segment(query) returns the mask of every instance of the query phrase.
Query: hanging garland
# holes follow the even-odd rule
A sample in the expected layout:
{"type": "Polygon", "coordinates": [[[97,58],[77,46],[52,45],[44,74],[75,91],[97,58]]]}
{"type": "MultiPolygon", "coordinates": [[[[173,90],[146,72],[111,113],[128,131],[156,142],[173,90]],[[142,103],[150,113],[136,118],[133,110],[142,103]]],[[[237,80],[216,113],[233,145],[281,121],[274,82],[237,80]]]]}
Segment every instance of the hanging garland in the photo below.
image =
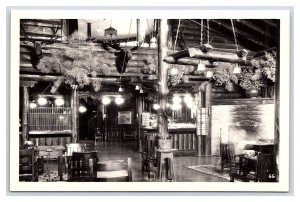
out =
{"type": "Polygon", "coordinates": [[[101,87],[101,79],[91,80],[89,77],[96,78],[98,74],[109,75],[110,71],[111,61],[107,59],[98,53],[89,49],[81,50],[76,48],[83,45],[86,45],[85,39],[82,35],[76,32],[70,37],[68,45],[61,50],[52,50],[51,56],[46,56],[41,59],[37,67],[41,72],[46,73],[58,73],[63,75],[63,77],[58,78],[53,84],[51,91],[51,93],[55,93],[60,86],[63,82],[71,86],[75,85],[81,88],[88,85],[92,85],[95,91],[99,91],[101,87]]]}

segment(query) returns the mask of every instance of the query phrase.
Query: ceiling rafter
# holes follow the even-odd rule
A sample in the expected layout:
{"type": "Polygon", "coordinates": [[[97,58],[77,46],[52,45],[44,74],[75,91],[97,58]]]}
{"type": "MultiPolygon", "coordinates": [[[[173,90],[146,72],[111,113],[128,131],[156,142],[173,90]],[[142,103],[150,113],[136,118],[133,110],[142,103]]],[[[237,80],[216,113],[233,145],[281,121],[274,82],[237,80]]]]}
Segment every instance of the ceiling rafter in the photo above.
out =
{"type": "MultiPolygon", "coordinates": [[[[263,43],[260,39],[255,38],[251,35],[245,32],[240,30],[240,29],[235,28],[236,33],[237,33],[245,39],[246,39],[251,42],[256,44],[262,47],[267,48],[268,46],[263,43]]],[[[218,24],[218,25],[223,27],[224,28],[228,30],[232,30],[232,26],[228,24],[223,21],[217,20],[211,20],[211,22],[218,24]]]]}

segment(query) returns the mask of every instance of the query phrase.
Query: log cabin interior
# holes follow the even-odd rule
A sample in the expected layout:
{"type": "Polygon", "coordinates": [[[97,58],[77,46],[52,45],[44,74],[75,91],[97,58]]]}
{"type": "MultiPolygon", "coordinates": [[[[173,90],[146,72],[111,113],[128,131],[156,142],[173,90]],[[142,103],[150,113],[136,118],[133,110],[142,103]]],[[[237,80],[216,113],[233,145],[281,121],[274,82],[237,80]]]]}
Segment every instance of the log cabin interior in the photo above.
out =
{"type": "Polygon", "coordinates": [[[131,181],[179,181],[218,182],[240,180],[240,181],[271,182],[277,181],[278,171],[277,166],[279,134],[279,56],[279,20],[271,19],[171,19],[167,20],[153,19],[144,20],[72,19],[21,19],[20,26],[20,103],[19,109],[20,127],[20,148],[34,148],[37,159],[35,174],[35,181],[69,181],[72,174],[72,160],[73,152],[97,152],[97,161],[86,161],[87,165],[94,170],[88,170],[88,181],[97,181],[98,171],[103,163],[114,160],[131,158],[127,166],[131,181]],[[166,174],[161,174],[162,169],[167,169],[166,174]]]}

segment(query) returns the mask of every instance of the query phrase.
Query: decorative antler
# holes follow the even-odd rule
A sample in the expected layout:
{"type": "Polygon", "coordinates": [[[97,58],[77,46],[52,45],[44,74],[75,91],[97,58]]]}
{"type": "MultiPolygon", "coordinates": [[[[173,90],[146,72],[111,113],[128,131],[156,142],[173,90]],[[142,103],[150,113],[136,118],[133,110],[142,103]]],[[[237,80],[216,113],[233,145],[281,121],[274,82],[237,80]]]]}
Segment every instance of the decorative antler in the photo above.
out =
{"type": "Polygon", "coordinates": [[[44,44],[51,44],[56,42],[58,37],[57,33],[59,29],[59,26],[55,26],[51,27],[52,33],[52,37],[51,35],[50,40],[40,40],[38,41],[28,36],[27,31],[28,25],[27,27],[22,19],[21,21],[21,31],[24,38],[24,42],[30,47],[26,47],[30,50],[30,56],[33,67],[37,67],[36,66],[39,62],[42,56],[42,49],[44,44]],[[34,44],[30,44],[27,42],[30,42],[34,44]]]}
{"type": "Polygon", "coordinates": [[[125,47],[126,48],[122,48],[121,49],[120,44],[113,44],[105,42],[102,42],[102,45],[105,50],[109,51],[108,47],[110,47],[114,49],[120,51],[114,54],[117,56],[115,61],[117,69],[117,70],[120,74],[125,73],[128,62],[132,57],[132,52],[130,51],[134,51],[138,49],[139,47],[140,46],[136,46],[130,49],[125,47]]]}

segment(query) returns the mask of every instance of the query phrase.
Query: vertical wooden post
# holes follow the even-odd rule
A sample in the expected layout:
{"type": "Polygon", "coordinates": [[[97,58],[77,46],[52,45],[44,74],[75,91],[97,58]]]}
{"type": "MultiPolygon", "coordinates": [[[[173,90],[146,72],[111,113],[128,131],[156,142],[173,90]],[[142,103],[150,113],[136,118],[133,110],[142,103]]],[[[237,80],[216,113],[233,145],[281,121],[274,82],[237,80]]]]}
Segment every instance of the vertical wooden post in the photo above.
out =
{"type": "MultiPolygon", "coordinates": [[[[277,24],[278,28],[277,35],[277,53],[276,61],[277,65],[275,75],[275,82],[274,86],[275,90],[275,122],[274,127],[275,125],[274,133],[275,131],[274,141],[274,145],[275,145],[274,149],[274,153],[277,158],[277,156],[279,151],[280,135],[280,56],[280,34],[279,29],[280,31],[280,24],[278,19],[277,24]]],[[[276,163],[276,169],[278,172],[276,172],[276,181],[280,180],[279,179],[279,172],[278,166],[276,163]]]]}
{"type": "Polygon", "coordinates": [[[87,41],[91,42],[91,23],[87,23],[87,41]]]}
{"type": "Polygon", "coordinates": [[[208,111],[207,130],[206,142],[205,147],[205,154],[207,155],[211,155],[211,136],[212,118],[212,83],[210,82],[206,85],[205,92],[205,107],[206,107],[208,111]]]}
{"type": "Polygon", "coordinates": [[[199,85],[196,96],[197,103],[196,118],[196,127],[197,143],[197,156],[199,156],[203,155],[202,148],[202,136],[200,130],[201,130],[200,115],[200,110],[203,106],[203,95],[199,85]]]}
{"type": "Polygon", "coordinates": [[[68,38],[69,32],[69,24],[68,20],[64,19],[62,19],[62,28],[61,30],[62,42],[66,42],[68,38]]]}
{"type": "Polygon", "coordinates": [[[73,143],[77,143],[78,141],[78,101],[77,86],[74,86],[72,89],[71,103],[72,113],[72,138],[71,142],[73,143]]]}
{"type": "Polygon", "coordinates": [[[139,46],[142,42],[141,41],[140,23],[140,19],[137,19],[137,42],[139,46]]]}
{"type": "Polygon", "coordinates": [[[142,133],[141,129],[142,121],[141,116],[143,109],[143,97],[139,95],[137,98],[137,125],[138,123],[137,128],[137,137],[138,135],[137,139],[138,151],[142,150],[141,149],[140,146],[141,148],[141,139],[142,133]]]}
{"type": "Polygon", "coordinates": [[[22,123],[22,146],[28,139],[28,120],[29,104],[29,97],[28,86],[23,86],[23,106],[22,123]]]}
{"type": "Polygon", "coordinates": [[[160,106],[160,110],[158,112],[158,137],[162,139],[166,139],[169,135],[168,134],[168,123],[166,109],[167,100],[168,88],[167,82],[168,80],[168,65],[162,61],[167,56],[168,44],[168,24],[167,19],[159,19],[158,22],[159,39],[158,42],[158,81],[159,85],[158,92],[158,98],[160,106]]]}
{"type": "MultiPolygon", "coordinates": [[[[141,151],[141,125],[142,123],[141,116],[143,109],[143,99],[141,95],[138,95],[136,100],[137,114],[137,137],[137,150],[140,151],[141,151]]],[[[139,46],[142,42],[141,40],[140,23],[140,19],[137,19],[137,42],[139,46]]]]}

